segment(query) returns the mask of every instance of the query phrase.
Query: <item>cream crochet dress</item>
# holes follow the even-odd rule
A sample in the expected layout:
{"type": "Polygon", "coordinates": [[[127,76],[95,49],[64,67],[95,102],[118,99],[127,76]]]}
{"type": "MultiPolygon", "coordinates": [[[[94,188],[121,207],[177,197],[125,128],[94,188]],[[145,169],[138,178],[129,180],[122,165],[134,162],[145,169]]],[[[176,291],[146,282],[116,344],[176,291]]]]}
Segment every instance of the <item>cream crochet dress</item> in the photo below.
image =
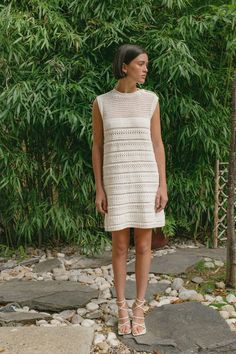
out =
{"type": "Polygon", "coordinates": [[[104,137],[103,162],[103,169],[102,174],[104,190],[107,197],[107,203],[108,213],[105,214],[104,221],[104,225],[105,231],[114,231],[129,227],[146,228],[161,227],[165,225],[165,213],[163,209],[160,213],[155,211],[155,200],[156,194],[159,184],[159,173],[151,138],[151,132],[150,128],[151,118],[159,98],[154,92],[144,89],[140,89],[131,93],[123,93],[115,89],[97,96],[97,100],[100,112],[102,116],[104,137]]]}

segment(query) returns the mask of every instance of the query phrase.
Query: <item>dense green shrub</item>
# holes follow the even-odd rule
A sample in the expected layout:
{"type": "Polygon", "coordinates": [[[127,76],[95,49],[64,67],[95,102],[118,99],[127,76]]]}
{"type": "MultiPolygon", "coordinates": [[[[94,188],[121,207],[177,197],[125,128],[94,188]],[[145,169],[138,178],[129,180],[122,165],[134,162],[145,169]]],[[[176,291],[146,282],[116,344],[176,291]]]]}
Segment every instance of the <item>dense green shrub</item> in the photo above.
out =
{"type": "Polygon", "coordinates": [[[125,42],[142,44],[148,51],[150,64],[148,79],[143,87],[155,91],[159,95],[160,101],[162,132],[166,153],[168,192],[169,200],[166,209],[167,224],[165,228],[166,233],[173,234],[180,232],[196,237],[201,234],[211,238],[213,222],[214,190],[214,165],[217,158],[227,161],[229,145],[229,126],[232,77],[236,46],[235,25],[236,6],[234,1],[206,1],[203,7],[201,1],[165,0],[158,2],[154,0],[123,0],[118,2],[95,0],[13,0],[0,2],[0,75],[1,79],[0,94],[0,232],[1,242],[15,247],[23,244],[66,241],[79,243],[86,252],[95,250],[106,244],[108,235],[103,228],[103,217],[95,210],[95,189],[91,158],[92,136],[91,108],[93,99],[99,94],[110,90],[115,84],[112,74],[111,63],[116,47],[125,42]]]}

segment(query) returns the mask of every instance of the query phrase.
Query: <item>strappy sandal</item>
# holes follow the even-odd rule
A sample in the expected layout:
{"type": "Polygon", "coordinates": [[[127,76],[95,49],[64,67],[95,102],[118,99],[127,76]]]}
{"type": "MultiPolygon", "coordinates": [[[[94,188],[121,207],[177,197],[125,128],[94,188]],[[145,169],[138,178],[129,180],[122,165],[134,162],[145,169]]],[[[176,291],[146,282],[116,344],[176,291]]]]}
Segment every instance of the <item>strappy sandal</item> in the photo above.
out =
{"type": "MultiPolygon", "coordinates": [[[[142,335],[146,333],[146,328],[145,323],[143,324],[133,321],[135,320],[132,320],[132,334],[133,336],[137,336],[142,335]],[[143,327],[143,330],[139,332],[136,332],[133,330],[139,326],[139,327],[143,327]]],[[[145,299],[141,300],[137,298],[133,304],[132,309],[133,311],[138,308],[140,308],[144,311],[143,306],[145,302],[145,299]],[[141,302],[138,305],[137,301],[141,302]]],[[[134,319],[135,318],[143,319],[144,321],[144,316],[137,316],[133,314],[133,319],[134,319]]]]}
{"type": "MultiPolygon", "coordinates": [[[[121,331],[122,327],[128,324],[129,324],[130,327],[130,321],[129,316],[124,316],[126,317],[118,317],[118,333],[119,335],[123,335],[130,334],[131,332],[131,326],[130,329],[126,332],[121,331]],[[124,319],[129,319],[123,323],[119,323],[120,319],[121,320],[124,319]]],[[[126,300],[124,299],[120,301],[116,300],[117,306],[118,306],[118,310],[126,310],[128,311],[127,307],[125,306],[126,304],[126,300]],[[122,305],[120,306],[117,304],[122,303],[122,305]]]]}

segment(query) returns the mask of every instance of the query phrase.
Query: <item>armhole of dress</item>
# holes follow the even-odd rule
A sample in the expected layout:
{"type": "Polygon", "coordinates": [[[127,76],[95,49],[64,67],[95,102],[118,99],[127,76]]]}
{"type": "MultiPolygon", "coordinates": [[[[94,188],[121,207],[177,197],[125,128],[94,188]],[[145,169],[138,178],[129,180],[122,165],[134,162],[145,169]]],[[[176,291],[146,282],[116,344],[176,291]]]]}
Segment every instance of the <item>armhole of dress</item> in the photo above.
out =
{"type": "Polygon", "coordinates": [[[97,101],[100,113],[102,117],[103,120],[103,109],[102,100],[100,96],[95,97],[97,98],[97,101]]]}
{"type": "Polygon", "coordinates": [[[151,107],[151,119],[152,117],[156,107],[159,100],[159,98],[155,93],[154,96],[151,107]]]}

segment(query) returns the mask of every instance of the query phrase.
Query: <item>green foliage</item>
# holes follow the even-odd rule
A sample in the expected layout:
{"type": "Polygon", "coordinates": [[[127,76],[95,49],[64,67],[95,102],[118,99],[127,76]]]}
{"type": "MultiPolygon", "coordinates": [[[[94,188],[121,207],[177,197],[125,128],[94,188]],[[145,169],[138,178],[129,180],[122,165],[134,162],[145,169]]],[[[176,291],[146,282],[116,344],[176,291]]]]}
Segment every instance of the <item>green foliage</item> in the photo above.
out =
{"type": "Polygon", "coordinates": [[[91,106],[95,96],[109,90],[116,84],[110,67],[116,46],[126,42],[142,44],[148,51],[150,64],[149,77],[144,87],[158,93],[160,99],[162,132],[166,155],[169,202],[166,208],[167,224],[165,228],[166,233],[171,235],[181,229],[195,237],[209,233],[213,226],[214,166],[216,159],[227,160],[229,145],[229,125],[232,75],[235,62],[235,22],[236,8],[235,1],[206,1],[203,6],[201,1],[185,0],[164,0],[157,2],[153,0],[90,1],[70,0],[14,0],[0,2],[0,169],[0,235],[4,243],[11,247],[23,244],[66,241],[79,243],[86,253],[94,252],[106,245],[108,238],[103,229],[103,217],[95,211],[95,188],[91,161],[92,133],[91,106]]]}

